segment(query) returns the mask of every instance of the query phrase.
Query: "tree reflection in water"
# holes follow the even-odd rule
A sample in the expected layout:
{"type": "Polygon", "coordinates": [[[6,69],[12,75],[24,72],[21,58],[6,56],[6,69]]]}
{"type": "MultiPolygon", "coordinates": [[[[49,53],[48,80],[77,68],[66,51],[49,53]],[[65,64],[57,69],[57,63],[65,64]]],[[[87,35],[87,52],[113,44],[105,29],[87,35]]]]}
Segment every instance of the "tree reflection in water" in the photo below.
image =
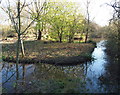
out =
{"type": "Polygon", "coordinates": [[[43,63],[37,64],[19,64],[19,78],[17,77],[15,67],[16,65],[13,63],[4,63],[6,62],[0,63],[3,65],[2,72],[3,88],[5,89],[4,92],[10,93],[15,92],[21,93],[20,92],[32,93],[36,92],[41,93],[102,93],[113,92],[117,92],[115,83],[111,85],[111,81],[112,81],[117,84],[117,82],[114,82],[117,80],[116,76],[118,75],[113,72],[111,73],[112,70],[106,68],[109,66],[110,61],[106,54],[105,53],[105,46],[104,48],[105,41],[102,41],[98,43],[93,53],[93,57],[96,58],[96,59],[91,62],[83,63],[78,65],[72,66],[56,66],[48,64],[41,64],[43,63]],[[109,77],[110,73],[114,80],[111,80],[111,77],[109,77]]]}

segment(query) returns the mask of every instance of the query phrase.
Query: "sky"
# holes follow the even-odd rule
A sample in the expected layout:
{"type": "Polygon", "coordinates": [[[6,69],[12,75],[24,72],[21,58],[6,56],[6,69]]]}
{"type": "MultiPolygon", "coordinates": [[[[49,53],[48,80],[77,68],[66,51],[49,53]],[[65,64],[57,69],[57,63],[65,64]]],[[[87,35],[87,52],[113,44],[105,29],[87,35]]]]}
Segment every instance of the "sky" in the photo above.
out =
{"type": "MultiPolygon", "coordinates": [[[[103,26],[108,25],[109,21],[112,17],[112,15],[113,9],[109,6],[106,5],[106,3],[110,3],[115,0],[89,0],[90,2],[89,12],[90,14],[90,20],[93,21],[101,26],[103,26]]],[[[82,9],[82,12],[85,16],[86,14],[86,8],[85,3],[86,5],[86,0],[66,0],[68,1],[77,2],[82,9]]],[[[3,13],[1,9],[0,12],[0,24],[2,24],[6,21],[2,20],[6,18],[4,17],[6,17],[4,11],[3,13]]],[[[2,5],[5,4],[5,0],[2,0],[2,5]]],[[[14,0],[9,0],[12,1],[16,1],[14,0]]]]}
{"type": "MultiPolygon", "coordinates": [[[[109,20],[112,18],[113,10],[110,6],[106,5],[107,2],[109,4],[113,1],[115,0],[89,0],[90,1],[89,12],[90,16],[90,20],[95,22],[101,26],[104,26],[109,24],[109,20]]],[[[83,14],[86,15],[86,2],[87,0],[76,0],[76,2],[80,3],[80,7],[81,6],[83,10],[83,14]]]]}

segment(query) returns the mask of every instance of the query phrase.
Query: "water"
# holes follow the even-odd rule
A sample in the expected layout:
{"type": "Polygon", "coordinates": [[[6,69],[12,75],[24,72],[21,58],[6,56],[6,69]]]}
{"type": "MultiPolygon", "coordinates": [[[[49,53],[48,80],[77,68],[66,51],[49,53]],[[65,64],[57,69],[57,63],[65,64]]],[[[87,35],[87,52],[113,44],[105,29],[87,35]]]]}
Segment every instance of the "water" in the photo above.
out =
{"type": "Polygon", "coordinates": [[[95,93],[99,92],[97,93],[104,92],[105,93],[106,92],[103,87],[102,89],[99,88],[100,84],[99,86],[99,82],[98,78],[105,73],[105,66],[107,63],[107,59],[106,61],[107,57],[107,56],[104,50],[106,49],[105,46],[106,41],[99,41],[101,42],[97,43],[97,48],[95,48],[92,54],[92,56],[95,60],[91,62],[91,64],[88,69],[87,72],[87,76],[86,74],[87,79],[89,79],[92,83],[91,85],[89,81],[87,81],[87,87],[90,91],[88,92],[92,93],[97,92],[95,93]]]}
{"type": "Polygon", "coordinates": [[[105,52],[105,45],[106,41],[100,41],[97,45],[92,54],[92,55],[95,60],[91,61],[93,62],[89,62],[82,64],[81,64],[74,66],[55,66],[47,64],[41,64],[21,65],[20,63],[19,68],[19,80],[16,81],[16,75],[15,68],[15,64],[11,63],[3,63],[2,74],[3,92],[6,93],[19,92],[17,93],[24,92],[28,93],[32,92],[49,93],[68,93],[72,92],[77,93],[102,93],[115,92],[114,87],[112,84],[112,89],[110,91],[107,84],[102,83],[104,78],[103,75],[107,73],[105,66],[110,62],[107,60],[107,56],[105,52]],[[10,79],[8,82],[7,80],[10,78],[10,79]]]}

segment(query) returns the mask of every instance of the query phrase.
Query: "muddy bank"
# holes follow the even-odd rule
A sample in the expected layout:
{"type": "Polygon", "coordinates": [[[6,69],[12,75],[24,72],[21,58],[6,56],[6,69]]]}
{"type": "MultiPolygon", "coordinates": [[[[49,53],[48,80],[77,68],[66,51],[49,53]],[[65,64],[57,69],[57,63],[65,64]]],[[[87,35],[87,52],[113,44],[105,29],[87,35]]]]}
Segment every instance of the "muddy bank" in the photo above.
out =
{"type": "MultiPolygon", "coordinates": [[[[22,58],[18,61],[22,64],[34,64],[43,63],[57,65],[74,65],[81,64],[88,61],[91,61],[92,59],[91,55],[90,54],[86,55],[88,54],[84,55],[78,56],[69,57],[65,57],[51,58],[46,59],[42,60],[40,60],[36,58],[22,58]]],[[[4,56],[3,61],[9,62],[13,62],[16,63],[16,58],[11,57],[13,58],[9,57],[5,57],[4,56]]]]}

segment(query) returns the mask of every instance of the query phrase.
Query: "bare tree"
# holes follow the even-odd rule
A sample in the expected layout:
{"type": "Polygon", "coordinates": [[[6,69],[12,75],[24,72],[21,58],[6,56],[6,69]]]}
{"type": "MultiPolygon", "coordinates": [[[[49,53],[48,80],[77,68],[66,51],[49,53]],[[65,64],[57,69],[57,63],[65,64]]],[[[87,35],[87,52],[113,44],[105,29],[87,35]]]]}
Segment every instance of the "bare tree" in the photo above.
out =
{"type": "MultiPolygon", "coordinates": [[[[116,27],[115,32],[117,34],[116,39],[116,43],[115,43],[117,46],[117,51],[119,52],[120,50],[120,0],[116,0],[112,3],[106,5],[108,5],[114,9],[113,17],[110,21],[110,24],[111,22],[114,26],[115,29],[116,27]]],[[[117,60],[119,64],[120,60],[120,53],[118,53],[117,52],[116,56],[118,60],[117,60]]]]}
{"type": "Polygon", "coordinates": [[[24,54],[23,46],[23,42],[21,40],[22,40],[21,37],[33,23],[34,22],[36,18],[35,18],[32,20],[31,21],[25,28],[26,29],[21,30],[22,24],[21,18],[22,16],[22,12],[25,7],[29,5],[25,3],[27,2],[24,0],[24,1],[22,4],[20,0],[17,0],[16,4],[16,8],[13,8],[10,1],[8,0],[8,4],[6,8],[3,8],[2,6],[2,8],[7,14],[14,28],[16,33],[17,33],[17,38],[18,36],[17,40],[16,51],[16,66],[17,76],[19,74],[18,69],[19,60],[19,56],[20,50],[19,52],[20,46],[20,42],[22,42],[21,45],[22,43],[22,54],[24,54]]]}
{"type": "Polygon", "coordinates": [[[87,0],[86,8],[87,16],[87,20],[86,27],[87,25],[86,29],[85,40],[85,44],[87,42],[89,31],[90,18],[89,9],[90,2],[91,1],[87,0]]]}
{"type": "Polygon", "coordinates": [[[36,32],[37,36],[37,40],[41,40],[42,35],[42,31],[43,31],[45,25],[45,21],[43,21],[42,17],[45,16],[45,11],[47,0],[33,0],[32,7],[33,8],[29,7],[28,6],[29,10],[30,11],[26,10],[32,17],[31,19],[37,18],[35,19],[36,25],[36,29],[38,32],[37,34],[36,32]]]}
{"type": "MultiPolygon", "coordinates": [[[[113,19],[112,19],[117,28],[117,32],[118,36],[117,35],[118,42],[117,40],[118,52],[120,49],[120,1],[115,0],[115,2],[114,3],[110,5],[114,10],[113,19]]],[[[119,59],[118,63],[120,60],[120,53],[118,53],[117,57],[118,55],[118,61],[119,59]]]]}
{"type": "Polygon", "coordinates": [[[113,24],[117,27],[117,31],[120,36],[120,1],[115,0],[114,3],[108,4],[107,5],[111,6],[114,10],[113,17],[114,18],[110,19],[110,23],[113,22],[111,23],[115,23],[113,24]]]}
{"type": "MultiPolygon", "coordinates": [[[[116,26],[117,30],[118,38],[117,36],[118,42],[117,40],[118,44],[118,49],[120,49],[119,47],[120,45],[120,1],[118,0],[119,1],[115,0],[114,3],[108,4],[106,4],[110,6],[114,9],[113,18],[109,21],[111,22],[116,26]]],[[[119,54],[118,56],[120,56],[119,54]]]]}

